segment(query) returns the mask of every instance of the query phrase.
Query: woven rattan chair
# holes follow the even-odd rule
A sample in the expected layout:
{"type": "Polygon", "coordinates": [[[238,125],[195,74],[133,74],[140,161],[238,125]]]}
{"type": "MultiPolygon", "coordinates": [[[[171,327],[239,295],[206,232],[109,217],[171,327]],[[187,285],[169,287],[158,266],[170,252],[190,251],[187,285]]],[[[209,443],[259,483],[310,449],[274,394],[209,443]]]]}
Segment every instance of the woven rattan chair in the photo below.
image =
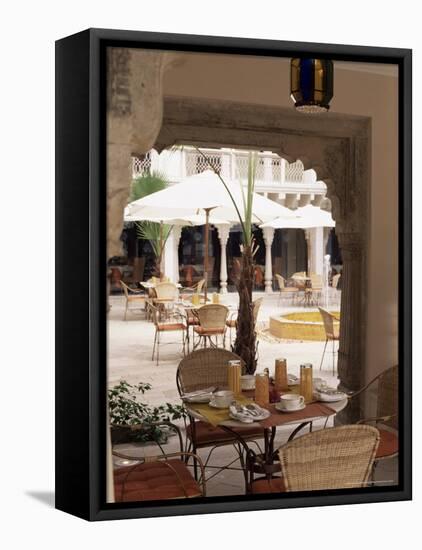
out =
{"type": "MultiPolygon", "coordinates": [[[[176,376],[177,387],[180,395],[208,387],[226,388],[228,381],[228,362],[232,360],[241,360],[239,356],[230,351],[220,348],[208,348],[195,351],[185,357],[179,364],[176,376]]],[[[189,423],[186,433],[188,445],[187,450],[196,454],[198,449],[211,448],[205,462],[205,467],[217,469],[217,473],[222,470],[229,469],[236,460],[240,459],[242,468],[244,472],[243,450],[235,435],[218,427],[214,427],[204,421],[195,419],[193,416],[189,416],[189,423]],[[213,452],[218,446],[233,445],[239,456],[227,466],[210,466],[209,462],[213,452]]],[[[263,428],[255,427],[246,426],[235,430],[245,441],[254,441],[263,437],[263,428]]]]}
{"type": "Polygon", "coordinates": [[[155,301],[156,303],[165,302],[171,302],[177,300],[178,290],[176,285],[170,282],[161,282],[155,286],[156,297],[155,301]]]}
{"type": "Polygon", "coordinates": [[[378,375],[361,389],[349,396],[349,400],[351,408],[358,402],[359,415],[358,424],[374,424],[380,432],[380,442],[375,459],[375,467],[379,461],[396,457],[399,452],[398,425],[398,366],[396,365],[387,369],[378,375]],[[370,411],[368,416],[367,410],[371,401],[375,407],[375,415],[370,411]]]}
{"type": "Polygon", "coordinates": [[[339,273],[332,277],[332,288],[337,289],[337,288],[341,274],[339,273]]]}
{"type": "Polygon", "coordinates": [[[198,343],[194,345],[194,349],[198,347],[202,342],[205,348],[207,345],[207,341],[213,346],[217,347],[218,343],[218,336],[221,336],[224,348],[224,343],[226,328],[226,323],[229,310],[226,306],[219,304],[207,304],[198,309],[196,312],[200,325],[194,326],[194,333],[199,336],[198,343]],[[215,337],[215,344],[213,343],[212,338],[215,337]]]}
{"type": "Polygon", "coordinates": [[[128,310],[130,311],[142,309],[145,309],[146,301],[146,297],[144,292],[140,290],[136,290],[129,287],[124,282],[120,280],[120,284],[124,293],[125,299],[126,300],[125,309],[124,320],[127,321],[127,314],[128,310]],[[131,303],[134,307],[130,307],[131,303]]]}
{"type": "MultiPolygon", "coordinates": [[[[229,343],[231,347],[232,341],[232,331],[237,329],[237,316],[238,312],[234,312],[230,318],[226,322],[226,326],[229,330],[229,343]]],[[[253,311],[254,325],[256,326],[259,311],[263,301],[263,298],[257,298],[253,303],[253,311]]]]}
{"type": "Polygon", "coordinates": [[[368,485],[379,441],[379,431],[371,426],[359,425],[348,425],[335,428],[331,428],[315,431],[293,440],[279,449],[282,477],[258,479],[250,483],[250,492],[255,493],[271,493],[299,491],[324,490],[364,487],[368,485]]]}
{"type": "Polygon", "coordinates": [[[194,498],[206,496],[206,491],[204,467],[200,458],[192,453],[183,450],[181,433],[177,426],[168,422],[159,422],[154,424],[136,426],[137,429],[147,431],[158,427],[175,430],[179,438],[180,450],[176,452],[164,453],[163,448],[160,444],[161,454],[153,456],[139,456],[140,448],[136,448],[137,454],[124,454],[113,448],[113,456],[122,460],[127,464],[114,469],[115,502],[131,502],[155,500],[165,500],[179,498],[194,498]],[[199,467],[201,473],[195,480],[187,463],[189,459],[193,459],[197,471],[199,467]]]}
{"type": "Polygon", "coordinates": [[[332,341],[333,345],[332,353],[333,361],[332,367],[333,369],[333,376],[335,372],[335,342],[339,340],[340,335],[339,333],[340,329],[339,320],[336,316],[324,309],[319,307],[319,311],[322,317],[326,338],[325,344],[320,365],[320,371],[322,368],[323,362],[326,349],[328,341],[332,341]]]}
{"type": "Polygon", "coordinates": [[[182,288],[180,292],[183,299],[191,298],[192,294],[197,294],[203,297],[201,294],[203,288],[205,283],[205,279],[201,279],[201,280],[191,286],[182,288]]]}
{"type": "MultiPolygon", "coordinates": [[[[162,333],[175,332],[181,332],[182,336],[182,345],[183,355],[185,355],[185,334],[187,327],[182,316],[177,317],[177,313],[174,313],[171,320],[163,322],[161,319],[162,314],[156,306],[150,305],[149,307],[155,327],[154,346],[153,344],[152,361],[156,356],[156,364],[159,365],[159,351],[161,335],[162,333]]],[[[165,342],[168,344],[172,342],[165,342]]]]}
{"type": "Polygon", "coordinates": [[[293,305],[293,302],[294,304],[296,298],[299,291],[299,288],[291,286],[286,286],[285,281],[285,279],[279,274],[275,274],[275,277],[278,285],[279,291],[279,296],[278,305],[283,296],[290,297],[293,305]]]}
{"type": "Polygon", "coordinates": [[[312,296],[312,300],[314,304],[316,304],[320,303],[322,291],[323,289],[323,280],[321,275],[315,273],[311,273],[310,276],[311,284],[312,296]]]}

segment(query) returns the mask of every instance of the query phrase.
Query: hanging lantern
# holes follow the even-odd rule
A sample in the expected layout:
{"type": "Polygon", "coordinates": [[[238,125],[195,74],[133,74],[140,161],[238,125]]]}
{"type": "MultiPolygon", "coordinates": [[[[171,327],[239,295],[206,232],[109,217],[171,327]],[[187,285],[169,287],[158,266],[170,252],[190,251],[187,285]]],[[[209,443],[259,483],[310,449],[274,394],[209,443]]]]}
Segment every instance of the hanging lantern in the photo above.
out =
{"type": "Polygon", "coordinates": [[[333,64],[332,60],[303,58],[293,58],[291,61],[291,98],[295,103],[296,110],[307,113],[316,113],[329,111],[329,103],[333,96],[333,64]]]}

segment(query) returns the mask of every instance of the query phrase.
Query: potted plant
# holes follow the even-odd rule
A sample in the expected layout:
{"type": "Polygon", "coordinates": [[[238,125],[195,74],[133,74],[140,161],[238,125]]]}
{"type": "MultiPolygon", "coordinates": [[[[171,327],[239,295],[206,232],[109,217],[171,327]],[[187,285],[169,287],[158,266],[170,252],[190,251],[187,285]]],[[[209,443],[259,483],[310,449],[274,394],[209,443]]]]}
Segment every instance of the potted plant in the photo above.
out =
{"type": "Polygon", "coordinates": [[[161,426],[154,426],[153,424],[160,421],[172,421],[186,418],[186,412],[183,406],[169,403],[153,407],[139,400],[139,398],[152,388],[151,384],[140,382],[134,385],[129,384],[126,380],[122,380],[108,390],[108,400],[112,442],[117,443],[134,442],[146,442],[153,441],[163,444],[173,432],[161,426]]]}

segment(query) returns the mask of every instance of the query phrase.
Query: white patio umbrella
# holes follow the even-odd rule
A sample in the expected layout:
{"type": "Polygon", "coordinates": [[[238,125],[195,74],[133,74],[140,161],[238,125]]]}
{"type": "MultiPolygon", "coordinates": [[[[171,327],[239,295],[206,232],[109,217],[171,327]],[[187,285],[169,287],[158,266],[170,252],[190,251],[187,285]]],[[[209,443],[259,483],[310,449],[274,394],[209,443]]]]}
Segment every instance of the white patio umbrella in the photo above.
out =
{"type": "MultiPolygon", "coordinates": [[[[239,222],[238,214],[226,188],[216,173],[210,170],[206,170],[202,173],[185,178],[180,183],[132,202],[128,206],[128,215],[133,216],[139,215],[160,218],[160,216],[179,218],[187,217],[205,212],[205,250],[204,263],[205,295],[207,291],[208,267],[208,233],[209,223],[216,223],[216,219],[232,222],[239,222]]],[[[278,217],[294,218],[294,214],[287,208],[254,192],[253,201],[253,222],[260,224],[278,217]]],[[[241,215],[243,215],[243,195],[239,184],[235,184],[225,181],[241,215]]]]}
{"type": "Polygon", "coordinates": [[[335,227],[335,222],[331,215],[331,213],[313,205],[306,205],[308,206],[300,207],[292,212],[295,216],[289,219],[285,218],[277,218],[261,225],[260,227],[271,227],[275,229],[280,228],[299,228],[306,229],[320,227],[335,227]]]}
{"type": "MultiPolygon", "coordinates": [[[[195,214],[188,216],[176,218],[170,218],[162,216],[157,218],[152,216],[144,215],[141,210],[136,213],[131,212],[130,204],[125,208],[124,217],[124,222],[135,222],[146,221],[160,224],[160,250],[162,250],[163,242],[163,225],[180,226],[196,226],[205,225],[207,222],[206,216],[202,214],[195,214]]],[[[228,225],[230,222],[213,217],[212,221],[209,223],[221,225],[228,225]]],[[[161,271],[161,264],[160,266],[160,273],[161,271]]]]}

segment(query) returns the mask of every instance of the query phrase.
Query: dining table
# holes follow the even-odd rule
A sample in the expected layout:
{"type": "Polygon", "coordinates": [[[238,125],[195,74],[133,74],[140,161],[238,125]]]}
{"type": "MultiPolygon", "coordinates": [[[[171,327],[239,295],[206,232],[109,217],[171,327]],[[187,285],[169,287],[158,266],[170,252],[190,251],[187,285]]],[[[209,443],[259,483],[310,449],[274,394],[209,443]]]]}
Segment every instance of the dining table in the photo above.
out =
{"type": "MultiPolygon", "coordinates": [[[[194,419],[209,423],[212,427],[218,427],[228,432],[234,436],[245,452],[249,466],[257,473],[263,473],[269,477],[280,469],[277,452],[274,448],[274,443],[277,427],[289,427],[293,428],[287,440],[292,440],[301,430],[307,426],[312,430],[313,423],[317,421],[325,421],[324,428],[327,426],[329,419],[333,417],[346,407],[348,400],[347,396],[334,402],[319,401],[315,394],[311,401],[305,402],[305,407],[300,410],[282,412],[276,407],[276,403],[269,403],[260,406],[269,412],[269,416],[263,420],[246,423],[231,418],[229,408],[217,409],[206,403],[184,403],[187,411],[194,419]],[[239,433],[238,428],[246,427],[262,427],[264,446],[263,452],[258,454],[253,450],[246,439],[239,433]]],[[[235,399],[242,403],[254,403],[254,396],[255,390],[243,390],[235,399]]],[[[299,394],[299,384],[293,384],[281,393],[292,393],[299,394]]],[[[270,395],[275,387],[270,386],[270,395]]],[[[220,390],[228,388],[217,388],[220,390]]]]}

